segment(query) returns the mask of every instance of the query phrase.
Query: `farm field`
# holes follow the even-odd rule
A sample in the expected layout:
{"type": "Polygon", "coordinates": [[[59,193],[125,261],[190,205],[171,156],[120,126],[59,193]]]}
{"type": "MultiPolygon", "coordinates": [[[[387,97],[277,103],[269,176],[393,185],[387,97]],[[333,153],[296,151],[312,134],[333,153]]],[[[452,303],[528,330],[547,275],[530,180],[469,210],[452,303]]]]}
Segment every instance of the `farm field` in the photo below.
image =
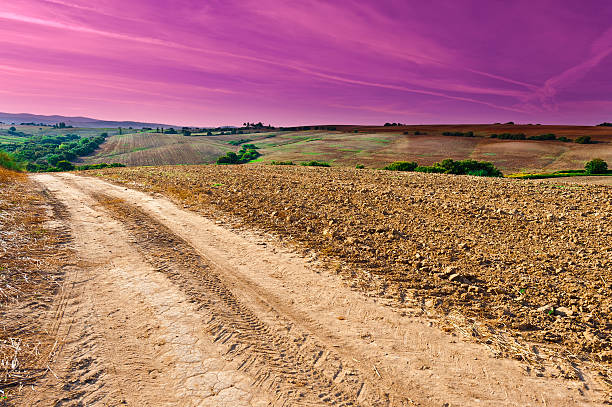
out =
{"type": "Polygon", "coordinates": [[[264,133],[242,134],[218,136],[194,135],[190,136],[147,133],[112,136],[93,156],[83,159],[84,163],[119,162],[130,166],[147,165],[195,164],[214,163],[218,157],[229,151],[238,151],[239,146],[232,146],[227,142],[245,140],[256,145],[262,155],[256,162],[289,161],[300,162],[314,160],[330,162],[334,166],[344,166],[353,167],[360,163],[369,168],[381,168],[393,161],[415,161],[426,166],[446,158],[461,159],[472,159],[492,162],[505,173],[528,171],[551,171],[563,169],[581,169],[586,161],[596,157],[612,162],[612,130],[602,127],[552,126],[484,125],[449,126],[362,127],[350,126],[325,126],[336,127],[336,131],[322,130],[280,131],[264,133]],[[591,137],[595,144],[580,144],[556,141],[508,140],[491,139],[489,134],[522,133],[528,136],[552,133],[559,137],[567,137],[571,139],[586,135],[591,137]],[[476,137],[455,137],[443,136],[442,132],[473,131],[476,137]]]}
{"type": "Polygon", "coordinates": [[[187,137],[180,134],[136,133],[132,134],[116,135],[109,138],[94,155],[82,158],[81,162],[88,164],[117,162],[131,166],[144,165],[157,165],[161,163],[184,164],[191,164],[214,163],[219,156],[235,149],[233,145],[227,144],[226,140],[220,137],[192,136],[187,137]]]}
{"type": "Polygon", "coordinates": [[[92,170],[86,177],[68,173],[42,174],[5,180],[2,187],[15,193],[3,198],[1,232],[11,247],[1,259],[3,268],[2,293],[20,297],[0,304],[3,313],[21,322],[19,336],[0,338],[5,360],[15,357],[0,379],[7,405],[44,406],[58,403],[121,405],[173,404],[190,405],[362,405],[371,406],[508,405],[599,405],[611,401],[610,364],[610,245],[610,187],[542,184],[529,181],[353,169],[243,165],[239,166],[171,166],[92,170]],[[28,263],[10,253],[26,253],[28,263]],[[18,272],[25,266],[33,275],[18,272]]]}
{"type": "MultiPolygon", "coordinates": [[[[142,405],[161,403],[189,405],[334,405],[399,406],[480,405],[600,405],[609,399],[607,301],[594,275],[608,280],[609,253],[586,238],[601,215],[584,211],[582,195],[512,181],[356,170],[254,166],[186,166],[92,171],[90,178],[69,174],[36,174],[30,188],[42,190],[59,205],[53,221],[65,226],[77,267],[66,272],[65,309],[58,322],[57,342],[62,346],[50,366],[53,371],[9,399],[16,405],[50,405],[61,399],[75,404],[142,405]],[[549,240],[549,252],[536,254],[521,248],[527,232],[533,249],[540,251],[552,225],[546,213],[561,198],[577,207],[560,213],[565,231],[576,236],[575,250],[567,250],[556,240],[549,240]],[[517,230],[526,229],[503,242],[501,217],[517,230]],[[599,253],[584,260],[581,242],[599,253]],[[482,231],[493,226],[501,230],[488,239],[482,231]],[[467,198],[485,192],[486,204],[467,198]],[[555,270],[559,262],[568,262],[567,269],[555,270]],[[529,196],[528,209],[517,202],[529,196]],[[503,212],[488,211],[494,202],[503,212]],[[507,247],[490,246],[493,238],[507,247]]],[[[588,187],[589,197],[601,197],[604,187],[588,187]]],[[[603,199],[595,210],[607,209],[609,203],[603,199]]],[[[610,233],[604,222],[601,236],[610,233]]]]}
{"type": "MultiPolygon", "coordinates": [[[[237,217],[241,225],[266,230],[334,261],[340,274],[355,287],[362,287],[378,296],[401,301],[421,301],[426,307],[447,315],[455,311],[486,326],[507,331],[517,338],[550,349],[550,354],[570,354],[599,365],[608,375],[612,360],[612,300],[609,294],[612,287],[612,232],[610,187],[581,185],[568,188],[550,183],[428,174],[403,174],[365,170],[262,167],[258,166],[191,166],[102,170],[94,175],[146,191],[163,193],[180,203],[208,215],[237,217]]],[[[561,368],[557,374],[572,376],[571,369],[561,368]]],[[[485,328],[481,330],[482,340],[492,340],[485,328]]],[[[499,352],[512,353],[502,347],[499,352]]]]}

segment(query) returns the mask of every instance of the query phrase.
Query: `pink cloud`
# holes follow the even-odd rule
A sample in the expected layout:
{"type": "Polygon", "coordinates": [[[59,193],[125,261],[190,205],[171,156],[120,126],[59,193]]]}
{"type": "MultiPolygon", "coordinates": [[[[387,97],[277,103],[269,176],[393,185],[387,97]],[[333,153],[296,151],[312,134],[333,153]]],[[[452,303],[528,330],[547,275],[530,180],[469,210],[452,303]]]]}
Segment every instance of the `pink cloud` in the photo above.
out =
{"type": "MultiPolygon", "coordinates": [[[[74,109],[74,101],[80,97],[83,114],[99,117],[101,111],[112,119],[131,119],[140,102],[143,112],[179,123],[240,123],[246,120],[264,120],[278,123],[335,121],[333,114],[348,122],[389,121],[388,115],[410,115],[413,111],[440,122],[491,121],[535,121],[558,120],[567,111],[566,121],[578,122],[596,117],[610,121],[606,103],[612,91],[605,68],[610,68],[612,30],[603,0],[574,9],[570,3],[563,7],[551,0],[544,0],[536,5],[526,1],[503,3],[467,0],[461,4],[435,0],[431,3],[354,0],[325,1],[217,0],[202,2],[191,0],[100,0],[94,5],[86,0],[17,0],[0,5],[0,45],[4,51],[0,77],[4,92],[23,90],[19,105],[27,107],[27,95],[37,95],[31,109],[44,107],[47,100],[48,109],[74,109]],[[585,114],[570,106],[591,101],[594,113],[585,114]],[[566,26],[572,26],[573,36],[565,38],[566,26]],[[135,108],[126,110],[120,101],[127,101],[135,108]]],[[[0,97],[0,110],[11,110],[16,101],[15,95],[0,97]]],[[[160,121],[155,116],[146,121],[160,121]]]]}

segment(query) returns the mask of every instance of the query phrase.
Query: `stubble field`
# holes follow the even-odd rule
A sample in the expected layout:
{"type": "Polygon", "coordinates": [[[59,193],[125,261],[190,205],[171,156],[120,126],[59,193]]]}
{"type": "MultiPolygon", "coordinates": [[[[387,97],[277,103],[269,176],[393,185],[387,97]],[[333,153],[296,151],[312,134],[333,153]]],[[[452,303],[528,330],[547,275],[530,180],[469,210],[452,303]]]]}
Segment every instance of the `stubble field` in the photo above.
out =
{"type": "MultiPolygon", "coordinates": [[[[162,193],[190,208],[214,217],[231,218],[234,223],[267,231],[331,262],[350,285],[391,301],[419,303],[426,310],[445,316],[460,315],[473,326],[481,326],[472,335],[495,346],[495,331],[508,332],[523,343],[534,344],[552,354],[565,355],[569,361],[593,363],[607,381],[612,363],[612,297],[612,194],[609,186],[556,184],[418,173],[404,174],[366,170],[255,166],[211,166],[167,167],[109,169],[91,174],[148,191],[162,193]]],[[[543,357],[546,351],[527,346],[528,351],[513,354],[511,347],[497,346],[498,351],[525,359],[543,357]]],[[[572,369],[558,365],[558,374],[569,377],[576,374],[572,369]]]]}
{"type": "Polygon", "coordinates": [[[49,365],[58,349],[56,340],[58,321],[61,317],[62,305],[54,303],[64,284],[64,268],[72,254],[67,247],[65,230],[49,221],[63,209],[51,198],[33,187],[33,183],[23,175],[0,168],[0,275],[0,314],[2,318],[2,328],[0,332],[0,405],[6,405],[25,386],[43,377],[48,371],[49,365]]]}

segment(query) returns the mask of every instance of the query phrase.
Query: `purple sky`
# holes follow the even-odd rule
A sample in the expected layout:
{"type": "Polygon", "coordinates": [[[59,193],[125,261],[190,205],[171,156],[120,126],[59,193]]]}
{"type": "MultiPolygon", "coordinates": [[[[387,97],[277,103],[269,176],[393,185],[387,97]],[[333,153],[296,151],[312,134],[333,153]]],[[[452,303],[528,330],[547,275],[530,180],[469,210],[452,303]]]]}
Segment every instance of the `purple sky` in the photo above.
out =
{"type": "Polygon", "coordinates": [[[240,124],[245,121],[262,121],[278,125],[330,123],[373,124],[395,121],[410,123],[482,123],[512,121],[526,123],[594,124],[612,120],[612,2],[608,0],[417,0],[298,0],[294,1],[250,0],[8,0],[0,2],[0,111],[90,116],[103,119],[151,121],[190,125],[240,124]]]}

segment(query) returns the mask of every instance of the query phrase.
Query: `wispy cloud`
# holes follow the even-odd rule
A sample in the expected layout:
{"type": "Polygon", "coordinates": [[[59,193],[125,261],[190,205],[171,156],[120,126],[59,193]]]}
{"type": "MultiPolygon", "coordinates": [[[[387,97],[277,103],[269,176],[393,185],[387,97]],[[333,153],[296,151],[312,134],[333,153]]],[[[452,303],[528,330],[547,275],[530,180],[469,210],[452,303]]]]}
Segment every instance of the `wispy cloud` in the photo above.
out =
{"type": "MultiPolygon", "coordinates": [[[[612,93],[612,85],[601,67],[609,67],[612,50],[612,27],[595,5],[584,5],[581,18],[573,21],[575,35],[560,48],[559,43],[569,15],[552,8],[534,20],[527,5],[512,5],[512,11],[524,9],[526,13],[509,13],[507,4],[473,0],[470,7],[459,7],[453,2],[437,2],[434,11],[430,4],[389,0],[311,0],[280,2],[272,0],[155,0],[105,0],[95,4],[84,0],[22,0],[0,4],[0,45],[4,52],[0,74],[7,85],[4,90],[23,87],[24,93],[43,94],[41,101],[54,93],[40,90],[55,88],[60,96],[63,87],[88,92],[90,97],[109,98],[109,112],[115,97],[122,94],[125,100],[140,100],[148,107],[151,100],[186,101],[194,105],[193,116],[214,106],[228,111],[223,117],[242,114],[295,118],[299,110],[306,121],[329,117],[326,108],[345,106],[347,116],[360,120],[359,109],[369,117],[410,116],[414,111],[403,106],[418,106],[423,115],[435,111],[437,120],[460,121],[463,114],[498,122],[503,117],[518,120],[556,118],[571,106],[571,102],[603,101],[612,93]],[[521,25],[519,31],[482,36],[502,25],[521,25]]],[[[592,103],[593,109],[604,112],[605,103],[592,103]]],[[[52,103],[61,108],[57,96],[52,103]]]]}

